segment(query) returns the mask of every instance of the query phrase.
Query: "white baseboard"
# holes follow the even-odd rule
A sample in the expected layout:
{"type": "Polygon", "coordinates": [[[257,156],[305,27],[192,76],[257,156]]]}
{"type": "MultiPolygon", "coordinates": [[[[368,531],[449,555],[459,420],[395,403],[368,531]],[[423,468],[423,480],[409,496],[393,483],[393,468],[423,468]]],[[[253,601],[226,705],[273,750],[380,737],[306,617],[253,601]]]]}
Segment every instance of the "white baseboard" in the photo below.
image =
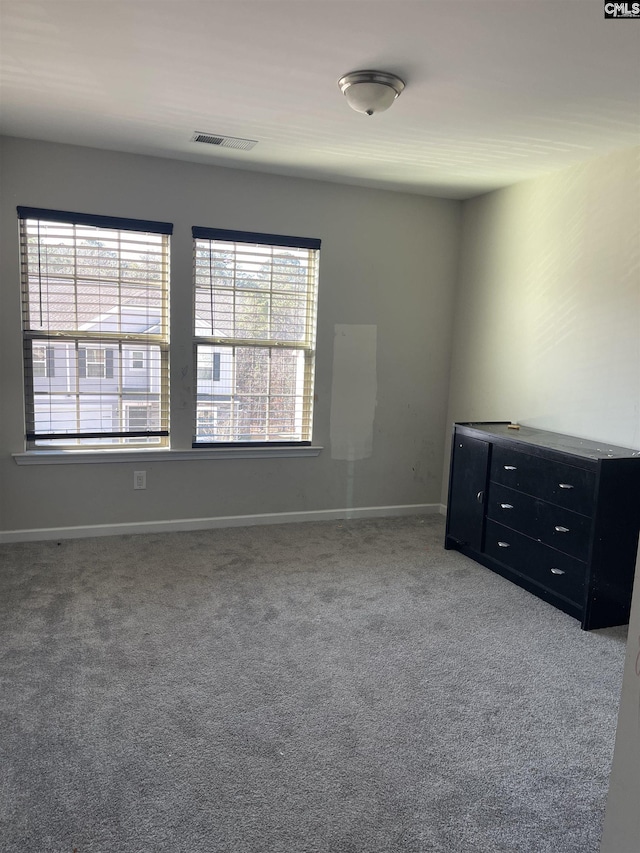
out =
{"type": "Polygon", "coordinates": [[[416,504],[392,506],[365,507],[229,516],[207,518],[175,519],[147,522],[139,522],[81,526],[16,530],[0,532],[0,543],[70,539],[144,533],[157,533],[246,526],[250,526],[345,519],[355,519],[427,514],[436,514],[443,511],[440,504],[416,504]]]}

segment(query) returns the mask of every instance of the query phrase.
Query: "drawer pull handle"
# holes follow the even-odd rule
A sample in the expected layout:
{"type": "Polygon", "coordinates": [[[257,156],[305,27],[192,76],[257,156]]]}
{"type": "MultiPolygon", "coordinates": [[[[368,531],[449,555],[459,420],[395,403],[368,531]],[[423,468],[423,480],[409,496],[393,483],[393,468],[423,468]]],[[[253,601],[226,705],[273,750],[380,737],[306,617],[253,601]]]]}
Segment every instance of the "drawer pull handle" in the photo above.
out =
{"type": "Polygon", "coordinates": [[[513,505],[506,503],[501,503],[500,505],[501,509],[506,510],[508,510],[513,509],[513,505]]]}
{"type": "Polygon", "coordinates": [[[551,573],[555,574],[556,575],[561,575],[565,574],[565,571],[558,568],[551,568],[551,573]]]}
{"type": "Polygon", "coordinates": [[[476,498],[478,502],[479,503],[483,503],[484,496],[484,492],[483,491],[479,491],[477,494],[476,498]]]}
{"type": "Polygon", "coordinates": [[[502,548],[506,548],[510,547],[509,543],[502,541],[498,541],[498,546],[502,548]]]}
{"type": "Polygon", "coordinates": [[[559,483],[559,488],[562,489],[567,490],[572,489],[575,487],[571,484],[565,483],[559,483]]]}
{"type": "Polygon", "coordinates": [[[516,466],[509,465],[505,465],[504,468],[504,470],[511,471],[513,471],[517,470],[516,466]]]}
{"type": "Polygon", "coordinates": [[[571,532],[568,530],[570,529],[560,525],[555,526],[555,531],[560,533],[564,533],[571,532]]]}

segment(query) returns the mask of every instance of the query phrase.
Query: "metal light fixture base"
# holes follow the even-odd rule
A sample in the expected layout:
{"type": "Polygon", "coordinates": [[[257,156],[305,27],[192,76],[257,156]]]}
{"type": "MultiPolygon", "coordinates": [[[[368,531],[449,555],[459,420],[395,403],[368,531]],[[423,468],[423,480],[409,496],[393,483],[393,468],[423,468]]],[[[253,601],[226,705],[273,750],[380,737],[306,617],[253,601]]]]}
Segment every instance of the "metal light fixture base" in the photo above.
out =
{"type": "Polygon", "coordinates": [[[404,81],[394,74],[373,70],[359,70],[347,74],[339,79],[338,85],[353,110],[370,116],[388,109],[405,87],[404,81]]]}

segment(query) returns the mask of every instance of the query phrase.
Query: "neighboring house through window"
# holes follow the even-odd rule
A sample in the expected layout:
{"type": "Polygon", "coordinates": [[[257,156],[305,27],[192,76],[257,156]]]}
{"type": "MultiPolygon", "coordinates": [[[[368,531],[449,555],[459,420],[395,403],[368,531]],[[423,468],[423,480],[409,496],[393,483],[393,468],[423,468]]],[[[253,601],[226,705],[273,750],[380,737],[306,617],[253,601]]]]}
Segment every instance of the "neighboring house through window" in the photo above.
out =
{"type": "Polygon", "coordinates": [[[197,386],[194,447],[209,444],[267,443],[308,444],[311,439],[319,249],[321,240],[203,228],[193,228],[195,299],[194,340],[197,386]]]}
{"type": "Polygon", "coordinates": [[[27,447],[128,445],[161,446],[168,445],[168,267],[170,224],[20,207],[18,211],[20,220],[25,363],[25,388],[27,447]]]}

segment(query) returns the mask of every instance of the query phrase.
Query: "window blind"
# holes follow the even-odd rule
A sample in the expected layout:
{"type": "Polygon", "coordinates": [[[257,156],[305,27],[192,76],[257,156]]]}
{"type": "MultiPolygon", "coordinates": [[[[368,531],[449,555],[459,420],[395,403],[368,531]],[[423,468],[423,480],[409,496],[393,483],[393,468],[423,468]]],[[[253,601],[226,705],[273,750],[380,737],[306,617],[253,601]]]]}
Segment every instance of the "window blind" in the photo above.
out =
{"type": "Polygon", "coordinates": [[[24,345],[25,405],[27,446],[164,446],[168,439],[168,308],[169,240],[172,224],[19,207],[24,345]]]}
{"type": "Polygon", "coordinates": [[[194,338],[197,384],[196,417],[194,447],[205,444],[311,443],[318,274],[320,240],[314,239],[201,228],[193,228],[195,300],[194,338]]]}

